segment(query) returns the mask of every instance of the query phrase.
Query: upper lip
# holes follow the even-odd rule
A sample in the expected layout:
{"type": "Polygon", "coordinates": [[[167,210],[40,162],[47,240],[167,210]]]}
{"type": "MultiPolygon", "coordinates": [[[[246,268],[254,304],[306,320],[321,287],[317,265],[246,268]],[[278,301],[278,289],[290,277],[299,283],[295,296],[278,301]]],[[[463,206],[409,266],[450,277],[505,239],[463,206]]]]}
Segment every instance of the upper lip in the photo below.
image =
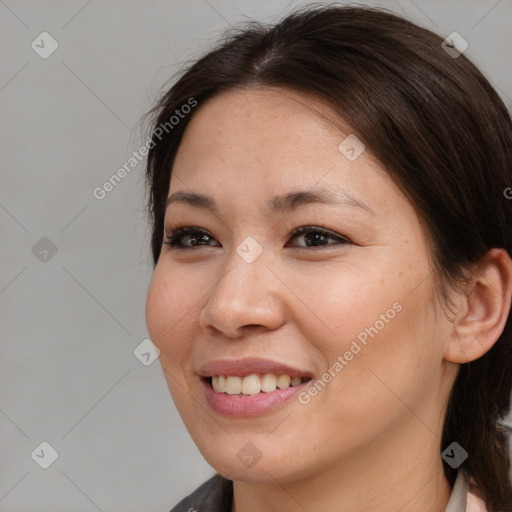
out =
{"type": "Polygon", "coordinates": [[[236,376],[243,377],[254,374],[266,374],[287,375],[291,377],[312,377],[311,373],[290,366],[279,362],[266,359],[256,358],[244,358],[242,359],[218,359],[210,361],[203,365],[197,373],[202,377],[209,377],[221,375],[226,376],[236,376]]]}

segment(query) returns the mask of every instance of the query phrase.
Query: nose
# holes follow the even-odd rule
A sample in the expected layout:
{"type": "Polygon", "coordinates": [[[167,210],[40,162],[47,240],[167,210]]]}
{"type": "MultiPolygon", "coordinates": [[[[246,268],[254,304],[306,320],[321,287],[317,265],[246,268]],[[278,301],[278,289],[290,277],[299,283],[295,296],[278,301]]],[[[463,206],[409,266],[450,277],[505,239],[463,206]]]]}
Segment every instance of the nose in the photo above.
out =
{"type": "Polygon", "coordinates": [[[235,339],[241,337],[250,330],[274,330],[282,326],[285,320],[283,302],[280,292],[283,286],[281,281],[276,276],[275,267],[270,258],[264,257],[264,253],[251,263],[247,262],[234,250],[220,277],[216,281],[208,302],[201,312],[199,320],[201,326],[204,330],[212,332],[220,332],[226,337],[235,339]]]}

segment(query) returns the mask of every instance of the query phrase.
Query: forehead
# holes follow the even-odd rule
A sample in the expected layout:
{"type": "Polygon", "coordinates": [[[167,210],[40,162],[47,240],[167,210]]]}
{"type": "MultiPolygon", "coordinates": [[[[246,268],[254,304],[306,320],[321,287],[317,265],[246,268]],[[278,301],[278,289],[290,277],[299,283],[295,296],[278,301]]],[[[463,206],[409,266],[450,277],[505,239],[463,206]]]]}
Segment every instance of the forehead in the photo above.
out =
{"type": "Polygon", "coordinates": [[[217,158],[244,158],[258,161],[277,157],[284,159],[293,160],[295,154],[300,153],[302,158],[308,152],[312,159],[318,159],[318,153],[337,141],[342,134],[333,122],[335,117],[328,106],[313,98],[299,93],[281,89],[260,87],[255,89],[247,88],[224,92],[209,100],[196,111],[186,131],[181,146],[195,145],[199,152],[198,156],[205,152],[213,153],[217,158]],[[313,145],[318,151],[311,151],[313,145]],[[260,152],[263,147],[266,151],[260,152]],[[272,151],[272,156],[267,154],[272,151]]]}
{"type": "Polygon", "coordinates": [[[329,107],[311,96],[287,90],[272,88],[237,89],[221,93],[199,107],[186,129],[172,169],[178,176],[171,180],[170,193],[190,187],[199,192],[225,194],[229,199],[256,197],[262,199],[270,195],[283,194],[297,189],[326,188],[336,193],[340,187],[353,194],[368,197],[368,201],[386,208],[390,205],[389,198],[396,196],[395,204],[399,205],[398,198],[405,199],[378,161],[366,150],[354,160],[348,158],[338,147],[348,136],[354,137],[349,128],[329,107]]]}

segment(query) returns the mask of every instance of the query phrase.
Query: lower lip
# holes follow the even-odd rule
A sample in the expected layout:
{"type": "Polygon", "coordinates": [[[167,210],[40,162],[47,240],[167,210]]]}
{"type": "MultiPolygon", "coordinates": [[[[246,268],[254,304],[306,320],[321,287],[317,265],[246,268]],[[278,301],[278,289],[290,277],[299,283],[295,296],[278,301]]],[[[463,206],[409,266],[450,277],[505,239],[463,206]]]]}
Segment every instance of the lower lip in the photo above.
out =
{"type": "Polygon", "coordinates": [[[298,386],[289,387],[284,389],[276,389],[275,391],[253,395],[230,395],[226,393],[216,392],[207,380],[201,379],[205,392],[207,401],[212,409],[219,414],[232,417],[247,417],[260,415],[278,409],[297,395],[310,381],[304,382],[298,386]]]}

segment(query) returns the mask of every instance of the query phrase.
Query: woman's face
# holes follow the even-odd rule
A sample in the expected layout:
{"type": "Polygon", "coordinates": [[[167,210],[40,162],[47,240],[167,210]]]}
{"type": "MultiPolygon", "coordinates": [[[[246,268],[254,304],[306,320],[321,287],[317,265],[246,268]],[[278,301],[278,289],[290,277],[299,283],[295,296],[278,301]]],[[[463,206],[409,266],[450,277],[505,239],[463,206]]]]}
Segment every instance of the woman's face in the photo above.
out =
{"type": "Polygon", "coordinates": [[[160,350],[160,361],[177,409],[198,448],[215,469],[232,480],[291,482],[338,467],[369,468],[376,460],[405,461],[410,443],[438,448],[445,399],[453,380],[443,361],[443,348],[450,330],[448,321],[433,315],[434,280],[423,232],[411,205],[372,156],[354,139],[349,130],[342,132],[319,113],[333,116],[326,107],[305,95],[268,88],[232,91],[216,96],[194,113],[180,146],[173,169],[169,194],[202,194],[209,200],[174,196],[165,213],[165,234],[169,237],[177,226],[195,226],[204,232],[187,233],[174,240],[177,246],[163,245],[147,296],[146,317],[151,339],[160,350]],[[300,227],[316,228],[310,233],[291,234],[300,227]],[[215,375],[217,390],[211,388],[211,377],[215,375]]]}

